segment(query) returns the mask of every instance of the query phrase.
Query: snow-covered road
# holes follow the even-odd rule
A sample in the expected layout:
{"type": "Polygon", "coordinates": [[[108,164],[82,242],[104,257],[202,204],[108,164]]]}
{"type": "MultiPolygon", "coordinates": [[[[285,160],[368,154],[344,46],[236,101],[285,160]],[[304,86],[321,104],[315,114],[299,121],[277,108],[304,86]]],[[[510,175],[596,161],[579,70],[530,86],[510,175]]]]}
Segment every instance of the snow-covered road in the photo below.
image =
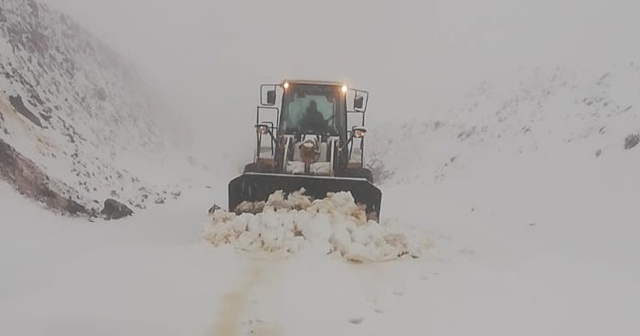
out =
{"type": "MultiPolygon", "coordinates": [[[[17,197],[3,197],[0,207],[3,218],[0,228],[0,334],[13,335],[257,335],[466,335],[470,334],[521,335],[560,334],[598,335],[614,332],[618,335],[634,335],[640,328],[634,312],[640,310],[640,274],[633,241],[637,228],[621,221],[611,221],[607,226],[585,221],[561,224],[547,215],[533,221],[517,207],[523,200],[532,201],[535,197],[525,192],[520,200],[499,199],[509,211],[500,211],[492,200],[480,199],[472,192],[463,196],[442,191],[440,199],[430,195],[420,199],[429,213],[415,213],[415,205],[391,201],[403,195],[417,195],[418,189],[405,187],[387,189],[387,215],[404,215],[402,219],[424,227],[433,244],[421,258],[378,263],[350,264],[335,256],[324,256],[312,248],[302,249],[289,259],[263,252],[249,253],[234,251],[231,246],[214,247],[202,238],[209,224],[206,212],[215,191],[195,188],[184,192],[181,199],[122,221],[89,223],[55,217],[17,197]]],[[[500,190],[507,196],[519,187],[509,183],[500,190]]],[[[489,181],[478,181],[471,190],[479,190],[489,181]]],[[[536,204],[548,210],[553,202],[541,203],[536,204]]],[[[570,210],[576,206],[571,200],[565,202],[570,210]]],[[[9,189],[3,184],[2,195],[9,195],[9,189]]]]}
{"type": "Polygon", "coordinates": [[[3,183],[2,192],[0,240],[0,335],[136,335],[153,333],[159,335],[190,335],[207,334],[206,329],[213,330],[219,297],[232,288],[244,268],[242,259],[227,251],[215,251],[202,243],[199,238],[207,208],[195,197],[146,212],[141,212],[134,218],[117,222],[101,222],[91,223],[55,217],[17,197],[3,197],[11,192],[3,183]]]}
{"type": "MultiPolygon", "coordinates": [[[[425,135],[421,152],[426,163],[411,164],[395,169],[396,176],[383,184],[383,219],[415,227],[429,242],[419,259],[406,258],[380,263],[349,264],[336,255],[326,255],[328,233],[336,233],[343,247],[346,225],[339,224],[327,231],[327,217],[318,217],[295,229],[310,232],[315,241],[294,250],[290,257],[264,252],[239,252],[230,245],[214,246],[210,240],[212,227],[207,211],[213,203],[224,204],[226,181],[195,183],[193,188],[183,188],[181,198],[157,205],[121,221],[92,223],[53,216],[15,194],[8,186],[0,182],[0,335],[331,335],[637,335],[640,330],[640,258],[637,194],[639,189],[637,166],[640,151],[620,148],[613,140],[605,147],[594,146],[593,141],[568,142],[543,135],[531,139],[531,149],[522,149],[511,142],[488,138],[474,145],[452,144],[444,130],[409,134],[393,146],[411,149],[416,137],[425,135]],[[449,164],[435,170],[441,158],[449,164]],[[606,148],[596,156],[594,148],[606,148]]],[[[385,162],[409,162],[414,153],[391,153],[385,162]]],[[[381,237],[379,227],[356,237],[381,237]]]]}

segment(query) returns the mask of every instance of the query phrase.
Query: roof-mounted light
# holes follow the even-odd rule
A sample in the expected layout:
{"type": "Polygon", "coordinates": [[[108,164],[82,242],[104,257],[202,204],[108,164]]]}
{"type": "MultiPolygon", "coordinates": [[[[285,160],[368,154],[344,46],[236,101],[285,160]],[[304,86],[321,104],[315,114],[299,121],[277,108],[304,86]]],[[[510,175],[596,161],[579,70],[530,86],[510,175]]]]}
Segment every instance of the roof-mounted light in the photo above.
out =
{"type": "Polygon", "coordinates": [[[343,85],[342,88],[342,92],[345,93],[349,90],[348,89],[347,85],[343,85]]]}
{"type": "Polygon", "coordinates": [[[289,82],[285,82],[283,85],[284,89],[288,89],[289,87],[289,82]]]}

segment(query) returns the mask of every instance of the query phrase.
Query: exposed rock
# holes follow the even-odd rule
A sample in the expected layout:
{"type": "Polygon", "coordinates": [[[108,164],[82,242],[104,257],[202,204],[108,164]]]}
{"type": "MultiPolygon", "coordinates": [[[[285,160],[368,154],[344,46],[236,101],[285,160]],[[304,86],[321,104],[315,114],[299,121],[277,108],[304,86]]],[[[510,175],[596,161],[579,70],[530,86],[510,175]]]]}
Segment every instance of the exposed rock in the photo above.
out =
{"type": "Polygon", "coordinates": [[[104,207],[100,213],[104,216],[105,219],[110,220],[115,219],[115,220],[119,219],[133,215],[133,211],[128,207],[122,203],[110,198],[104,201],[104,207]]]}
{"type": "Polygon", "coordinates": [[[640,142],[640,133],[636,133],[638,134],[632,134],[628,135],[625,139],[624,149],[629,149],[633,148],[639,144],[640,142]]]}
{"type": "Polygon", "coordinates": [[[16,111],[22,115],[34,124],[42,128],[43,126],[39,118],[25,106],[21,96],[17,95],[18,96],[9,96],[9,100],[11,104],[12,104],[16,111]]]}
{"type": "Polygon", "coordinates": [[[59,185],[48,176],[33,162],[19,153],[10,145],[0,139],[0,178],[5,180],[19,192],[28,197],[43,203],[53,210],[59,211],[65,214],[77,215],[84,214],[91,215],[90,211],[82,205],[72,200],[70,196],[64,196],[65,193],[59,185]]]}

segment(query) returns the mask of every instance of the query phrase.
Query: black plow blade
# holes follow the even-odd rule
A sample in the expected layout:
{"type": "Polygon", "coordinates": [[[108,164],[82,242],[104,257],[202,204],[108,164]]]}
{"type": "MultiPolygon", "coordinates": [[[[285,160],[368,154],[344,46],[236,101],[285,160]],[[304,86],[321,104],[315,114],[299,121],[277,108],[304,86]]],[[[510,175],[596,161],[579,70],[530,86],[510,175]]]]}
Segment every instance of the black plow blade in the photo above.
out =
{"type": "Polygon", "coordinates": [[[266,201],[272,193],[281,190],[286,194],[305,189],[304,195],[317,199],[325,198],[329,192],[350,192],[356,203],[366,205],[366,213],[374,215],[377,221],[380,214],[382,192],[370,182],[364,178],[334,177],[300,175],[270,174],[248,172],[230,181],[229,186],[229,210],[234,211],[238,205],[245,201],[253,202],[266,201]]]}

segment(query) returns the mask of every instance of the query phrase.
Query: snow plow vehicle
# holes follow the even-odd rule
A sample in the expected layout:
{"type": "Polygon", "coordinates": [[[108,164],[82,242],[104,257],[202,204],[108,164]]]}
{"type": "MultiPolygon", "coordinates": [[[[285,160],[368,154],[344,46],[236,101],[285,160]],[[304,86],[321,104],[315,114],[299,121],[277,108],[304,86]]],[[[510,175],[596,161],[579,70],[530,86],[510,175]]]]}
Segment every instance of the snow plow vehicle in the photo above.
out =
{"type": "Polygon", "coordinates": [[[328,193],[345,191],[350,192],[356,203],[363,207],[368,219],[379,221],[382,193],[374,184],[372,171],[364,166],[365,114],[369,92],[350,88],[341,82],[303,80],[285,80],[278,84],[261,84],[260,104],[257,108],[255,129],[256,139],[256,148],[253,162],[246,164],[243,173],[230,182],[228,199],[230,211],[240,212],[239,207],[242,203],[266,201],[271,194],[279,190],[287,194],[304,189],[304,194],[314,199],[325,198],[328,193]]]}

